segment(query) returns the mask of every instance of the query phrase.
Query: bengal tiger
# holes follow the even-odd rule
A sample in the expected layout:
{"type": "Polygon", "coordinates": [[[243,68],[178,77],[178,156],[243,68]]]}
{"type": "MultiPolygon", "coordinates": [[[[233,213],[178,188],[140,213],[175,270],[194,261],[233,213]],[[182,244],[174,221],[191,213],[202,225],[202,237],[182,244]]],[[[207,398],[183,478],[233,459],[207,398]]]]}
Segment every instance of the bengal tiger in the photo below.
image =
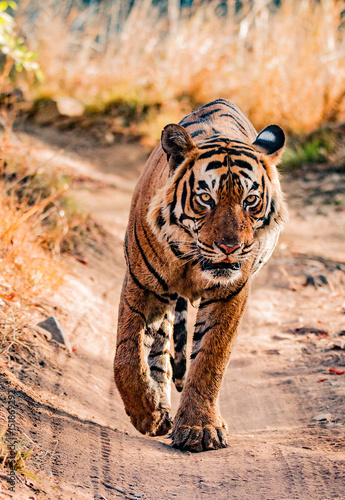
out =
{"type": "Polygon", "coordinates": [[[283,198],[276,165],[281,156],[285,141],[284,133],[278,125],[270,125],[258,134],[250,122],[235,105],[224,99],[217,99],[187,116],[178,124],[169,124],[163,130],[160,143],[152,153],[143,170],[133,196],[124,246],[127,268],[120,299],[114,372],[117,386],[132,424],[142,433],[154,436],[164,435],[171,429],[173,447],[196,452],[227,447],[227,426],[219,412],[218,396],[237,330],[245,308],[252,277],[269,259],[287,216],[287,208],[283,198]],[[187,300],[194,305],[199,299],[189,370],[186,380],[186,318],[187,300]],[[171,408],[170,396],[172,377],[178,390],[182,391],[179,408],[173,422],[170,414],[171,408]],[[172,339],[174,343],[174,358],[171,353],[172,339]]]}

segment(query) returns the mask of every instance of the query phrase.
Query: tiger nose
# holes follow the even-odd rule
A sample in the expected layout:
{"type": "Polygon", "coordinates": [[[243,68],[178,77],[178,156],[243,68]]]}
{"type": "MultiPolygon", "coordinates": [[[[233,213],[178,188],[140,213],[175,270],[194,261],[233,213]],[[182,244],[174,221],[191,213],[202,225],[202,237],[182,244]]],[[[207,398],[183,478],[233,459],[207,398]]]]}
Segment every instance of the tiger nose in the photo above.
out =
{"type": "Polygon", "coordinates": [[[224,253],[228,255],[233,253],[234,252],[239,248],[242,246],[239,244],[234,245],[232,246],[221,243],[222,244],[217,244],[217,245],[224,253]]]}

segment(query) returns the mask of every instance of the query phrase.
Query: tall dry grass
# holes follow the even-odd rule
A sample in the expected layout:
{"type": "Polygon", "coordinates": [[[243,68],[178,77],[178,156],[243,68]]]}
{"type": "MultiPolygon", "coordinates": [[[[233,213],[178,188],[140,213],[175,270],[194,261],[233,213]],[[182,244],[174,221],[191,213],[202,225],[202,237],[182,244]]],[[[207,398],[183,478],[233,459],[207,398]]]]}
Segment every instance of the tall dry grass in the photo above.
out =
{"type": "Polygon", "coordinates": [[[19,201],[16,191],[17,186],[21,189],[30,169],[35,169],[30,162],[30,155],[28,151],[15,141],[10,132],[6,131],[0,139],[1,156],[0,165],[0,208],[1,212],[0,225],[0,308],[12,304],[14,308],[20,307],[24,303],[34,303],[37,297],[54,289],[62,282],[62,268],[57,257],[44,250],[40,242],[45,233],[50,232],[42,224],[46,214],[45,209],[60,197],[64,188],[57,189],[52,186],[50,195],[43,198],[38,194],[35,201],[29,202],[27,194],[19,201]]]}
{"type": "Polygon", "coordinates": [[[27,93],[32,97],[73,97],[85,107],[101,108],[111,101],[122,99],[143,106],[158,103],[160,116],[153,112],[147,117],[159,127],[170,120],[177,120],[192,107],[219,97],[230,98],[250,117],[257,129],[275,121],[292,132],[309,132],[328,121],[345,120],[345,57],[344,22],[340,17],[345,4],[338,0],[282,0],[281,8],[274,8],[271,2],[264,0],[244,1],[242,10],[236,14],[230,1],[227,13],[219,13],[217,0],[205,5],[196,1],[193,9],[180,11],[172,8],[164,15],[151,5],[151,0],[137,1],[128,15],[128,1],[116,0],[87,8],[77,7],[75,2],[31,1],[22,17],[21,27],[30,49],[38,53],[38,61],[46,76],[45,82],[35,87],[27,86],[27,93]]]}

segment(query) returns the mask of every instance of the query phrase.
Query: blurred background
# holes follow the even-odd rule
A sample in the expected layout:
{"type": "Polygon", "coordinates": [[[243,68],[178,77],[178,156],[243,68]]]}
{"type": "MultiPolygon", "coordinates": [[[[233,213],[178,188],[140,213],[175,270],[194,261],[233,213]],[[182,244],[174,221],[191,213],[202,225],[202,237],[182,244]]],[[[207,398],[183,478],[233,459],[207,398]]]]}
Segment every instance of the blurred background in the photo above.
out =
{"type": "Polygon", "coordinates": [[[6,47],[6,17],[0,26],[2,54],[0,67],[5,68],[1,81],[2,93],[15,86],[21,90],[26,101],[32,105],[31,113],[48,100],[55,102],[60,113],[70,115],[90,115],[100,112],[113,117],[110,132],[129,127],[140,135],[159,139],[162,127],[169,122],[177,122],[187,113],[203,104],[219,97],[224,97],[236,103],[259,130],[270,123],[278,123],[290,134],[307,134],[324,125],[344,120],[345,110],[345,4],[338,0],[222,0],[166,0],[42,1],[32,0],[18,3],[18,7],[12,2],[2,2],[2,16],[14,16],[13,32],[19,46],[6,47]]]}

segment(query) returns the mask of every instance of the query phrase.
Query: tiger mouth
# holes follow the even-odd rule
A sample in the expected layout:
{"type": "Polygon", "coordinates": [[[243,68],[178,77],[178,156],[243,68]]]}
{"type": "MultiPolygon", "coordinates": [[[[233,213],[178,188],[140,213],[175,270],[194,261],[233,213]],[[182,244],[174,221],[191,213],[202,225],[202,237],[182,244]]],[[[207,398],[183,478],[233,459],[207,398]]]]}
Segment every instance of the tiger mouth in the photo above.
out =
{"type": "Polygon", "coordinates": [[[220,262],[215,263],[211,261],[207,261],[202,263],[202,269],[203,271],[224,270],[229,270],[236,271],[240,269],[241,267],[241,263],[239,262],[232,262],[229,260],[225,260],[220,262]]]}

